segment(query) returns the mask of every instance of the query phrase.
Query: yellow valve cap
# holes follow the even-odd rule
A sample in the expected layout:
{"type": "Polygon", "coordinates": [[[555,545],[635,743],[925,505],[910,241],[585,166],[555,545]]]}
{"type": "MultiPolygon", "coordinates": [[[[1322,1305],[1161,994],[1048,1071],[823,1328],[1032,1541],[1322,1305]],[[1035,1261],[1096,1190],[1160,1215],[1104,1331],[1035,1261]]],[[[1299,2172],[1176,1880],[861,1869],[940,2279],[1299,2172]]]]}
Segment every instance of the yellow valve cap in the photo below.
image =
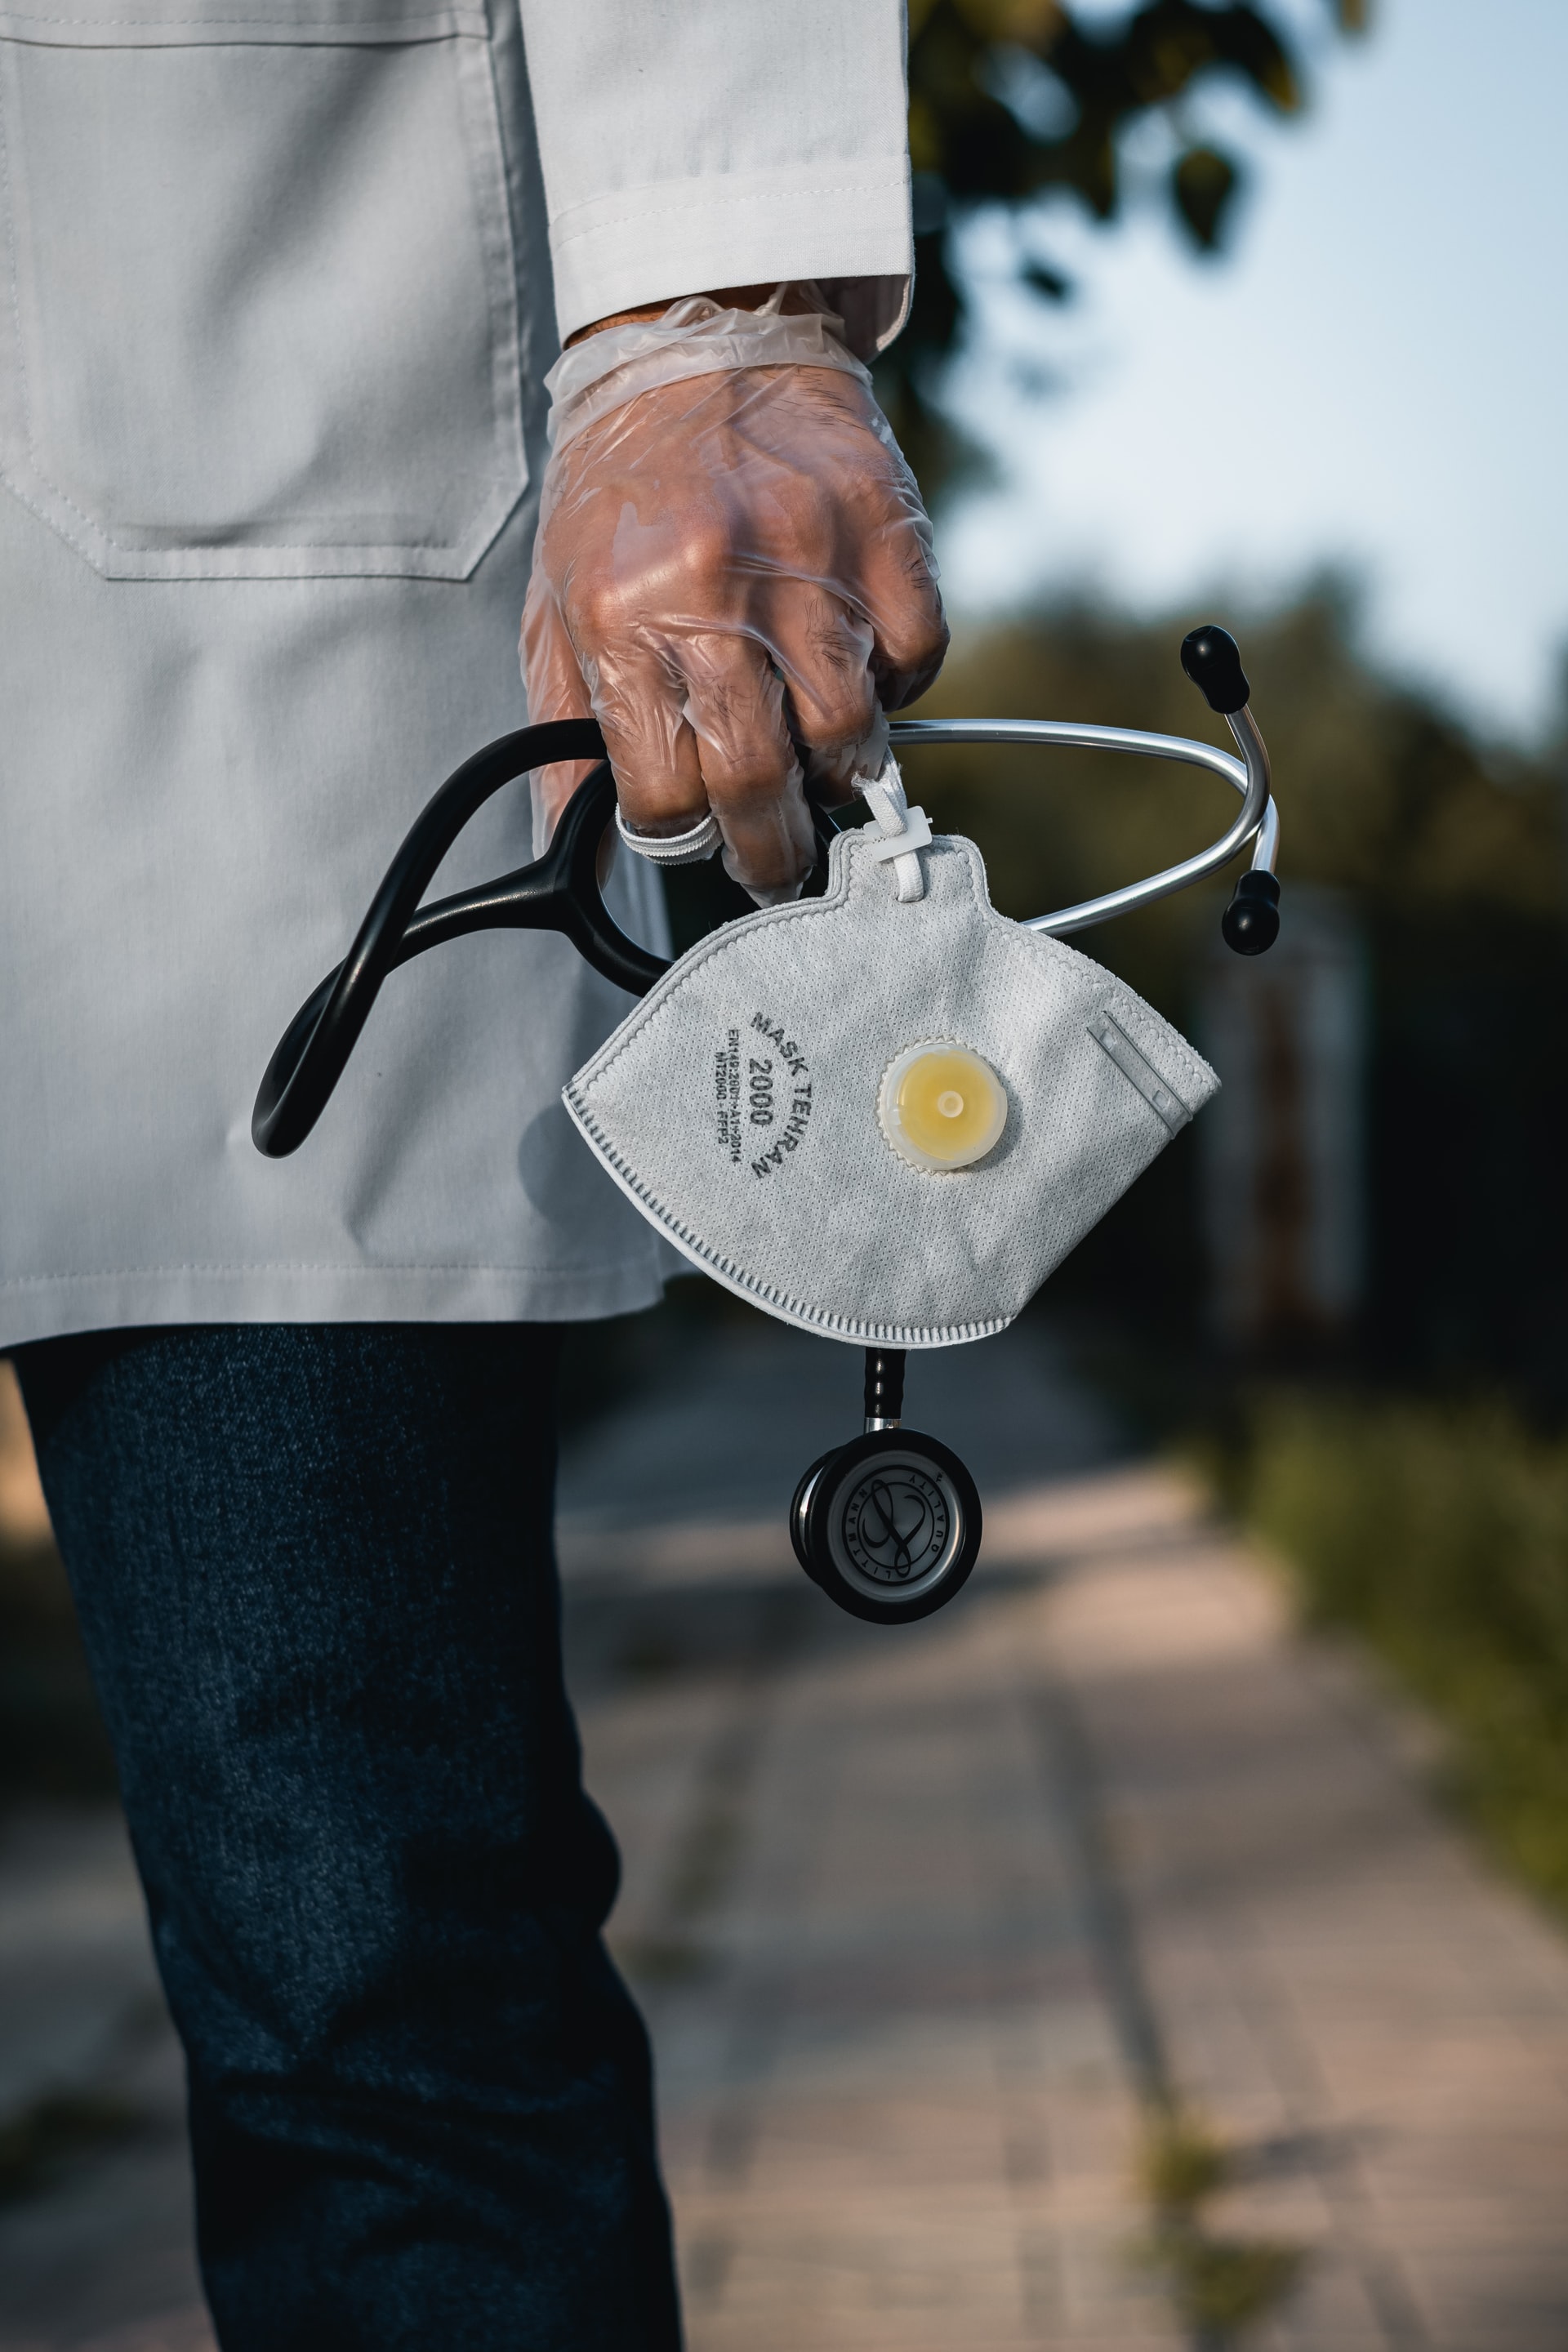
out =
{"type": "Polygon", "coordinates": [[[939,1172],[967,1167],[989,1154],[1002,1134],[1007,1117],[1007,1095],[994,1069],[979,1055],[955,1042],[942,1040],[913,1046],[894,1059],[882,1077],[877,1107],[879,1123],[888,1142],[900,1157],[922,1171],[939,1172]]]}

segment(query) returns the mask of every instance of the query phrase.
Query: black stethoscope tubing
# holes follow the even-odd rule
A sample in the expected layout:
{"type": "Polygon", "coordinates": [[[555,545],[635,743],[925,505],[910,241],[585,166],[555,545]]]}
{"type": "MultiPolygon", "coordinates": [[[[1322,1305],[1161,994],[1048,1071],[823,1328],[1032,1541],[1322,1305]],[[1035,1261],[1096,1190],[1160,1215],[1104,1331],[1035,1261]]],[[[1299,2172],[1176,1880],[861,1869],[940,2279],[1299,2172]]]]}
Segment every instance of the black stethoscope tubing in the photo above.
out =
{"type": "Polygon", "coordinates": [[[458,769],[423,810],[396,852],[344,961],[324,978],[294,1016],[270,1059],[256,1099],[251,1129],[256,1148],[270,1158],[287,1157],[310,1135],[341,1076],[387,975],[412,958],[450,939],[488,929],[552,929],[564,933],[588,962],[620,988],[640,997],[668,968],[668,961],[634,942],[614,923],[596,884],[599,846],[615,805],[615,787],[598,724],[591,719],[568,719],[521,729],[487,745],[458,769]],[[585,759],[600,762],[574,795],[543,856],[495,880],[420,908],[420,900],[458,834],[484,802],[519,776],[548,763],[585,759]]]}

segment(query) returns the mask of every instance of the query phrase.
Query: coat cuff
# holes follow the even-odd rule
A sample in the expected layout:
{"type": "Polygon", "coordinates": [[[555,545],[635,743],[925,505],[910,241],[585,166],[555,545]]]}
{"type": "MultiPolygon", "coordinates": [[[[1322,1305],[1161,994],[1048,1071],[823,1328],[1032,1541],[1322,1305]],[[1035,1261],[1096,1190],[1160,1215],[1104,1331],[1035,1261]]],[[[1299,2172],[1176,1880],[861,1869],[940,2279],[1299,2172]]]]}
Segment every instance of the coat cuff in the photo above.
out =
{"type": "Polygon", "coordinates": [[[816,279],[845,320],[847,340],[857,356],[868,360],[895,337],[907,315],[913,265],[908,165],[879,160],[872,168],[802,175],[762,174],[683,180],[616,191],[565,208],[551,224],[551,242],[560,337],[618,310],[731,286],[816,279]]]}

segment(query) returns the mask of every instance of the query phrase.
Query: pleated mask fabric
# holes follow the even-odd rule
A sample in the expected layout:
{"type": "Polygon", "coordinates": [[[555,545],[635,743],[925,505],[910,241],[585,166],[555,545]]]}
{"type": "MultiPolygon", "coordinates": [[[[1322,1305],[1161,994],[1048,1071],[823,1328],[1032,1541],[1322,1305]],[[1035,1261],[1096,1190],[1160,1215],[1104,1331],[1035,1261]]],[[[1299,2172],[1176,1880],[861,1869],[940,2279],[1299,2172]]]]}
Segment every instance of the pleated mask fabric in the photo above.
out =
{"type": "Polygon", "coordinates": [[[835,839],[825,897],[765,909],[712,934],[677,962],[563,1091],[582,1133],[641,1213],[702,1271],[780,1319],[845,1341],[919,1349],[977,1339],[1006,1327],[1063,1258],[1218,1087],[1216,1076],[1170,1024],[1110,972],[1053,938],[1024,929],[992,908],[981,852],[961,835],[936,835],[920,853],[923,895],[902,901],[875,825],[835,839]],[[942,1170],[911,1164],[886,1132],[884,1079],[925,1042],[981,1057],[1005,1089],[1005,1120],[993,1147],[971,1165],[942,1170]]]}

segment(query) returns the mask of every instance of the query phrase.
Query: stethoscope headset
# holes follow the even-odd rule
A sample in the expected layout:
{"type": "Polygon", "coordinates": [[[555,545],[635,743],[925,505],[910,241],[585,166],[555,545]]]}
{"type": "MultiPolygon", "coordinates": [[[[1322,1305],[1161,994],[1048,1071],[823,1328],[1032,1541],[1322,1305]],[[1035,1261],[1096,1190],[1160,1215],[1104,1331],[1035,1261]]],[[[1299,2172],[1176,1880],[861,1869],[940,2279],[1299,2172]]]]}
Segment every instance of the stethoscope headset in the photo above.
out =
{"type": "MultiPolygon", "coordinates": [[[[395,969],[447,940],[481,929],[552,929],[564,935],[595,970],[636,998],[646,994],[670,965],[622,932],[603,899],[601,857],[616,809],[616,787],[596,721],[571,719],[522,728],[490,743],[462,763],[424,808],[392,861],[346,957],[305,1000],[280,1039],[260,1084],[252,1118],[252,1139],[265,1156],[283,1159],[302,1145],[327,1106],[385,981],[395,969]],[[475,813],[505,785],[544,765],[587,759],[598,762],[568,803],[544,856],[490,882],[424,906],[421,902],[438,867],[475,813]]],[[[912,1622],[944,1605],[963,1585],[979,1554],[983,1512],[974,1481],[960,1458],[936,1437],[901,1426],[905,1351],[872,1347],[865,1350],[864,1432],[810,1465],[795,1489],[788,1527],[800,1566],[841,1608],[874,1622],[912,1622]]],[[[1222,917],[1222,937],[1238,954],[1262,954],[1279,936],[1278,823],[1265,745],[1248,708],[1249,690],[1234,638],[1213,624],[1190,633],[1181,646],[1183,669],[1230,727],[1240,758],[1194,739],[1065,721],[944,719],[893,721],[889,733],[897,755],[933,744],[989,743],[1125,752],[1198,766],[1226,779],[1242,798],[1235,822],[1213,845],[1179,864],[1117,890],[1030,920],[1022,927],[1059,938],[1189,888],[1253,844],[1253,856],[1222,917]]],[[[827,848],[841,825],[819,807],[813,812],[820,857],[806,893],[824,887],[827,848]]]]}

